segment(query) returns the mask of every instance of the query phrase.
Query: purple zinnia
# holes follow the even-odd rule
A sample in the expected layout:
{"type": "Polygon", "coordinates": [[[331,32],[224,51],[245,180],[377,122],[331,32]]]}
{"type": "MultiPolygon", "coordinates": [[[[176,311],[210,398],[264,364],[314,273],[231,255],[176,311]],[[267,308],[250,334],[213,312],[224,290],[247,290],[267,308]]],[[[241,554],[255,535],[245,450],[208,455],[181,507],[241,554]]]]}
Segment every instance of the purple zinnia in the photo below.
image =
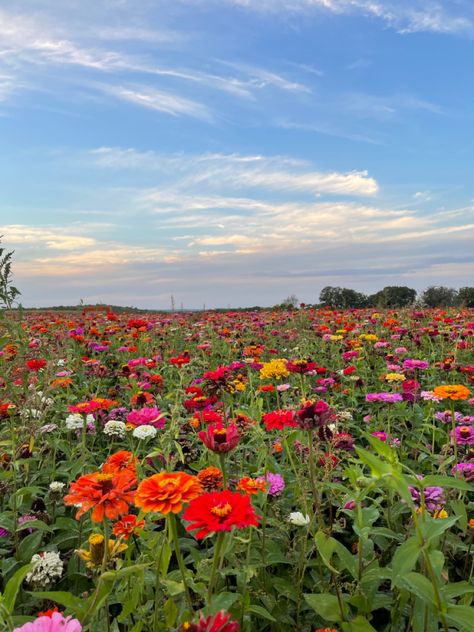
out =
{"type": "Polygon", "coordinates": [[[468,462],[463,462],[456,465],[452,468],[452,473],[454,476],[458,476],[468,481],[474,481],[474,463],[468,462]]]}
{"type": "Polygon", "coordinates": [[[258,481],[266,481],[268,484],[268,494],[271,496],[278,496],[282,492],[285,487],[285,483],[284,479],[280,474],[276,474],[269,472],[267,472],[266,476],[257,478],[258,481]]]}

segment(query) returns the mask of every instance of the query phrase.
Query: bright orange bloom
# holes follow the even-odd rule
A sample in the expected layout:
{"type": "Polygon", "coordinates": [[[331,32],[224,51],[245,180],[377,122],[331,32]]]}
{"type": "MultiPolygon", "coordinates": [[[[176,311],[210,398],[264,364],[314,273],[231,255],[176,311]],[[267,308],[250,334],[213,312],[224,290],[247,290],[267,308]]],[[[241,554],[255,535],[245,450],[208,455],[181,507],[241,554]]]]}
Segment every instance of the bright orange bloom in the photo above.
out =
{"type": "Polygon", "coordinates": [[[154,512],[163,514],[174,513],[179,513],[182,509],[184,503],[187,503],[199,496],[202,491],[202,487],[197,477],[189,475],[183,472],[161,472],[150,477],[141,482],[138,488],[135,499],[135,505],[141,508],[146,512],[154,512]]]}
{"type": "Polygon", "coordinates": [[[69,494],[64,497],[65,504],[79,507],[76,517],[78,519],[92,508],[91,519],[95,522],[101,522],[105,516],[110,519],[116,519],[123,514],[128,513],[129,505],[134,499],[136,483],[135,473],[125,470],[106,473],[102,472],[95,472],[82,476],[70,485],[69,494]]]}
{"type": "Polygon", "coordinates": [[[137,516],[132,514],[122,516],[122,517],[119,521],[114,524],[113,529],[113,534],[116,536],[121,536],[124,540],[128,540],[131,534],[137,533],[143,529],[145,522],[144,520],[137,520],[137,516]]]}
{"type": "Polygon", "coordinates": [[[223,488],[223,475],[220,469],[214,466],[210,466],[198,472],[197,477],[203,488],[205,492],[218,491],[223,488]]]}
{"type": "Polygon", "coordinates": [[[122,450],[111,455],[106,461],[102,467],[102,473],[114,473],[126,470],[134,474],[136,473],[136,463],[138,463],[138,459],[129,451],[122,450]]]}
{"type": "Polygon", "coordinates": [[[52,388],[62,387],[66,387],[72,384],[73,382],[72,378],[65,377],[63,378],[58,378],[54,380],[51,384],[52,388]]]}
{"type": "Polygon", "coordinates": [[[261,491],[265,492],[267,487],[267,483],[263,480],[253,479],[249,477],[245,477],[240,479],[237,485],[237,489],[244,492],[245,494],[250,495],[256,494],[261,491]]]}
{"type": "Polygon", "coordinates": [[[469,398],[471,394],[471,392],[466,386],[462,385],[441,385],[434,388],[433,392],[435,396],[441,399],[449,399],[454,401],[459,400],[465,400],[469,398]]]}

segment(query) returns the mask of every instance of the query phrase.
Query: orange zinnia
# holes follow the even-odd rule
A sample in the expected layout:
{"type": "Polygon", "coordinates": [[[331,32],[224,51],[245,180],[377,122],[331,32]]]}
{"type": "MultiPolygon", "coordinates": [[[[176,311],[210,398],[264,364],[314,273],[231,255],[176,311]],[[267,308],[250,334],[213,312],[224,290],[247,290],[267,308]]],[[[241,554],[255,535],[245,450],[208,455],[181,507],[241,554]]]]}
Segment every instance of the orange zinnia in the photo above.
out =
{"type": "Polygon", "coordinates": [[[79,508],[75,518],[79,519],[86,512],[93,508],[91,519],[95,522],[101,522],[105,516],[110,519],[115,519],[128,512],[130,503],[134,500],[136,481],[135,473],[125,470],[106,473],[97,471],[90,474],[84,475],[70,485],[69,494],[64,497],[65,504],[75,506],[79,508]]]}
{"type": "Polygon", "coordinates": [[[433,392],[435,396],[441,399],[460,400],[465,400],[469,398],[471,394],[471,392],[466,386],[462,385],[441,385],[434,388],[433,392]]]}
{"type": "Polygon", "coordinates": [[[249,477],[245,477],[240,479],[237,485],[237,489],[244,492],[247,495],[251,495],[255,494],[259,492],[265,492],[267,487],[267,483],[263,480],[253,479],[249,477]]]}
{"type": "Polygon", "coordinates": [[[139,485],[135,499],[135,505],[143,509],[144,512],[155,512],[163,514],[174,513],[179,513],[182,509],[183,503],[187,503],[199,496],[202,491],[202,487],[196,476],[189,475],[183,472],[161,472],[146,479],[139,485]]]}
{"type": "Polygon", "coordinates": [[[102,467],[102,473],[114,473],[126,470],[134,474],[136,473],[136,463],[138,463],[138,459],[129,451],[121,450],[111,455],[106,461],[102,467]]]}

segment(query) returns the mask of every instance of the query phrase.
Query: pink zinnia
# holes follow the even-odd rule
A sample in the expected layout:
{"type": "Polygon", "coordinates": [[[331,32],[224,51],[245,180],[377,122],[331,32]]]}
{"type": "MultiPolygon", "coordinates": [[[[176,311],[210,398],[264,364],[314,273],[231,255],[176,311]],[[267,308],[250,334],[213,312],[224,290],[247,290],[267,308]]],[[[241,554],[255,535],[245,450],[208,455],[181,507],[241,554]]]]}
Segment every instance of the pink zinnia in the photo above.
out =
{"type": "Polygon", "coordinates": [[[54,612],[51,617],[47,616],[41,616],[36,619],[21,626],[22,627],[15,628],[13,632],[82,632],[82,627],[79,621],[70,617],[65,618],[61,613],[54,612]]]}
{"type": "Polygon", "coordinates": [[[157,407],[146,407],[137,410],[133,410],[128,414],[126,419],[128,423],[136,427],[143,425],[150,425],[156,428],[163,428],[166,422],[163,414],[157,407]]]}

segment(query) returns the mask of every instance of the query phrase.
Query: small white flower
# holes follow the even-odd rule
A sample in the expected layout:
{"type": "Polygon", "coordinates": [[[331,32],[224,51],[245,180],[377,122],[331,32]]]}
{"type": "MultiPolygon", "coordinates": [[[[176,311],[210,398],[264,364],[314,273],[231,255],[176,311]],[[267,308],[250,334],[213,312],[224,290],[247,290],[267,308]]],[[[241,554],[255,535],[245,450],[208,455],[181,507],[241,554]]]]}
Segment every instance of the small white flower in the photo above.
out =
{"type": "Polygon", "coordinates": [[[26,581],[33,586],[42,587],[46,587],[52,583],[55,579],[59,579],[62,575],[63,571],[63,563],[58,553],[53,551],[48,551],[38,554],[34,554],[31,559],[33,566],[29,573],[26,576],[26,581]]]}
{"type": "Polygon", "coordinates": [[[37,419],[41,417],[43,413],[39,410],[34,408],[29,408],[31,409],[25,409],[20,412],[21,416],[25,418],[30,418],[37,419]]]}
{"type": "Polygon", "coordinates": [[[49,488],[51,492],[56,493],[61,493],[65,486],[65,483],[57,481],[53,481],[49,484],[49,488]]]}
{"type": "Polygon", "coordinates": [[[305,526],[310,523],[310,518],[307,514],[303,516],[303,513],[299,512],[292,512],[289,514],[288,521],[292,524],[293,524],[297,526],[305,526]]]}
{"type": "Polygon", "coordinates": [[[61,367],[65,366],[66,362],[66,360],[64,359],[59,359],[56,364],[56,366],[61,367]]]}
{"type": "Polygon", "coordinates": [[[144,439],[153,438],[157,435],[157,430],[155,427],[148,425],[143,425],[135,428],[132,433],[134,437],[140,439],[140,440],[144,439]]]}
{"type": "MultiPolygon", "coordinates": [[[[72,413],[66,417],[65,423],[67,430],[76,430],[84,428],[84,419],[82,415],[78,413],[72,413]]],[[[86,422],[88,426],[94,423],[94,418],[92,414],[88,414],[86,418],[86,422]]]]}
{"type": "Polygon", "coordinates": [[[109,420],[105,425],[103,430],[104,434],[112,437],[123,438],[125,437],[126,429],[126,425],[124,422],[116,420],[109,420]]]}

